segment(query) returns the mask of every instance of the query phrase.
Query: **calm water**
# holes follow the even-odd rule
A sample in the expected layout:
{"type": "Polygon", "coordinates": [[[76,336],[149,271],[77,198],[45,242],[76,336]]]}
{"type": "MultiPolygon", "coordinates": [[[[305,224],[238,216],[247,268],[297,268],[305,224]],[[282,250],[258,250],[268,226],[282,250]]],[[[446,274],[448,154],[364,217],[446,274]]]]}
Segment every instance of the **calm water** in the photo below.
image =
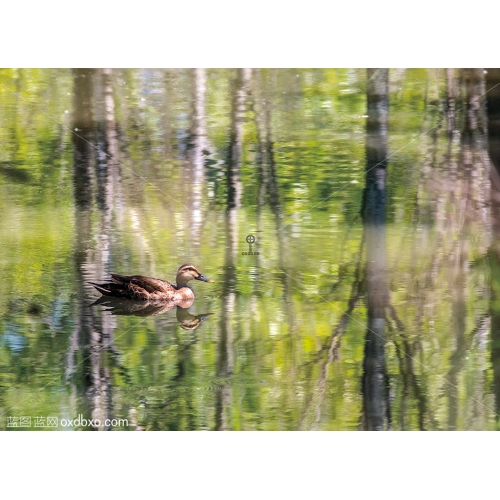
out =
{"type": "Polygon", "coordinates": [[[497,430],[500,400],[500,180],[493,165],[499,161],[497,88],[482,95],[500,81],[494,70],[360,70],[5,70],[0,70],[0,280],[0,428],[7,430],[365,430],[497,430]],[[188,310],[126,303],[93,304],[100,295],[87,281],[106,281],[109,273],[140,274],[174,280],[177,268],[190,261],[216,283],[193,282],[196,300],[188,310]],[[249,247],[248,234],[257,240],[249,247]]]}

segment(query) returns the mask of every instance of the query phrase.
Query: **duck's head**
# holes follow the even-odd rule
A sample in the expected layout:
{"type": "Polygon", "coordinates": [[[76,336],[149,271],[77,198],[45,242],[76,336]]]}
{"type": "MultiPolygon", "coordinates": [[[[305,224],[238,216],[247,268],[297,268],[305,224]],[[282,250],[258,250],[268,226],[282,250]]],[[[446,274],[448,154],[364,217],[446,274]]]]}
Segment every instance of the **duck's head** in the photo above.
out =
{"type": "Polygon", "coordinates": [[[187,309],[182,306],[177,306],[176,317],[179,324],[184,330],[194,330],[199,327],[202,322],[215,313],[207,313],[198,315],[194,315],[190,313],[188,309],[187,309]]]}
{"type": "Polygon", "coordinates": [[[195,279],[206,282],[214,282],[201,274],[197,267],[191,264],[184,264],[178,269],[176,279],[176,283],[178,288],[186,286],[186,285],[190,280],[195,279]]]}

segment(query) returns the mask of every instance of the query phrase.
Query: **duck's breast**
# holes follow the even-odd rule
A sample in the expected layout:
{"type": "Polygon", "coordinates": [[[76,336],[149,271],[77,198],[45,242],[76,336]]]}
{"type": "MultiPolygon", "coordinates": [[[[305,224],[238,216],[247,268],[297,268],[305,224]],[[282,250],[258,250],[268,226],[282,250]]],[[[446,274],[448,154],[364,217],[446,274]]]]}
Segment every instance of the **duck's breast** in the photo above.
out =
{"type": "Polygon", "coordinates": [[[192,289],[188,287],[183,287],[177,290],[177,295],[178,299],[183,301],[187,300],[191,300],[194,299],[194,293],[192,289]]]}

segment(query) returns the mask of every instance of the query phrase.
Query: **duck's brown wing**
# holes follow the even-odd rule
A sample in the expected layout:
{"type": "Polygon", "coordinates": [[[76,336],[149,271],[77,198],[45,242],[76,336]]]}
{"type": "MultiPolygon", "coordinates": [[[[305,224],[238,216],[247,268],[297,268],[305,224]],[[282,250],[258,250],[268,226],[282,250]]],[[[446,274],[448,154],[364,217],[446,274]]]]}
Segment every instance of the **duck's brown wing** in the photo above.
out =
{"type": "Polygon", "coordinates": [[[131,276],[127,276],[115,274],[111,274],[111,278],[114,283],[122,285],[134,285],[142,288],[149,293],[159,292],[163,293],[167,293],[172,291],[176,289],[176,287],[168,281],[150,277],[137,275],[131,276]]]}
{"type": "Polygon", "coordinates": [[[142,300],[147,300],[150,298],[150,294],[142,287],[131,282],[127,283],[120,283],[116,282],[110,283],[99,283],[88,282],[91,284],[102,294],[106,296],[142,300]]]}

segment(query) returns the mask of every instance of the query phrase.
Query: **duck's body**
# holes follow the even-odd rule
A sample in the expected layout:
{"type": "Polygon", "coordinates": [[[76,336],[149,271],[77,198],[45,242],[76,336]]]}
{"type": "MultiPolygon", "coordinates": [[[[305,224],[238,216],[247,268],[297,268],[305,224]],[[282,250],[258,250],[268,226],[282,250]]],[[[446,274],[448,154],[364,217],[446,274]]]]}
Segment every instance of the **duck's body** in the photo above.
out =
{"type": "Polygon", "coordinates": [[[111,282],[99,284],[90,282],[101,294],[111,296],[130,299],[155,302],[158,301],[179,302],[190,301],[194,300],[194,291],[186,285],[190,280],[195,279],[207,282],[213,282],[200,273],[196,266],[189,264],[185,264],[178,269],[175,285],[165,280],[140,275],[128,276],[113,274],[111,276],[111,282]]]}

